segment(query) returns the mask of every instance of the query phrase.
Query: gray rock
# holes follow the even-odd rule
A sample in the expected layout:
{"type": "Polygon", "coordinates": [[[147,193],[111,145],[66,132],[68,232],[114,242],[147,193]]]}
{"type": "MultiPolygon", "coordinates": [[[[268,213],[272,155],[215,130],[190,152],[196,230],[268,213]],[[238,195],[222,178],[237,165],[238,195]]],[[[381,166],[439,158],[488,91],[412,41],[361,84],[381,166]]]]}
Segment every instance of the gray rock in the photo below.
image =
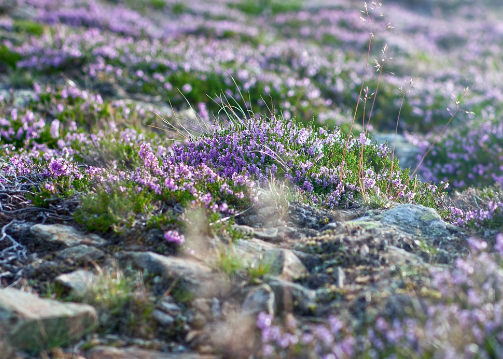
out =
{"type": "Polygon", "coordinates": [[[40,246],[46,246],[58,249],[66,247],[70,247],[82,244],[87,244],[97,246],[107,243],[107,241],[100,237],[94,234],[86,234],[78,231],[74,228],[70,226],[60,225],[46,225],[38,224],[31,227],[30,232],[34,236],[34,240],[38,241],[40,246]]]}
{"type": "Polygon", "coordinates": [[[390,263],[401,264],[412,264],[417,265],[423,263],[422,259],[419,256],[412,253],[408,252],[403,249],[393,246],[386,246],[386,252],[385,256],[389,259],[390,263]]]}
{"type": "Polygon", "coordinates": [[[253,236],[255,232],[254,228],[244,225],[235,225],[237,224],[230,226],[234,229],[243,233],[248,236],[253,236]]]}
{"type": "Polygon", "coordinates": [[[62,272],[63,266],[59,263],[55,261],[47,261],[43,259],[36,259],[24,269],[25,275],[29,277],[39,277],[37,276],[45,277],[54,275],[62,272]]]}
{"type": "Polygon", "coordinates": [[[106,255],[104,252],[94,247],[83,244],[84,245],[78,245],[74,247],[67,248],[63,250],[58,252],[56,259],[64,260],[69,259],[76,261],[89,260],[97,260],[102,258],[106,255]]]}
{"type": "Polygon", "coordinates": [[[270,241],[274,241],[278,239],[278,235],[279,231],[278,228],[264,228],[260,229],[256,229],[254,234],[257,238],[270,241]]]}
{"type": "Polygon", "coordinates": [[[382,214],[382,222],[386,224],[391,224],[396,226],[403,231],[414,235],[419,234],[425,236],[442,236],[449,235],[446,224],[435,209],[420,205],[402,204],[404,205],[399,205],[387,211],[382,214]]]}
{"type": "Polygon", "coordinates": [[[279,215],[277,207],[273,206],[269,206],[267,207],[263,207],[259,209],[258,208],[257,214],[267,219],[278,217],[279,215]]]}
{"type": "Polygon", "coordinates": [[[121,348],[102,346],[98,346],[88,351],[86,357],[89,359],[213,359],[213,356],[202,356],[197,353],[165,353],[156,351],[141,349],[135,347],[121,348]]]}
{"type": "Polygon", "coordinates": [[[278,312],[286,311],[291,312],[295,308],[305,313],[309,313],[315,308],[316,292],[306,288],[301,285],[284,280],[278,277],[266,277],[266,281],[274,292],[276,301],[276,305],[278,312]]]}
{"type": "Polygon", "coordinates": [[[210,346],[216,349],[219,354],[224,358],[249,358],[253,357],[257,347],[256,324],[256,316],[240,312],[237,314],[226,317],[224,321],[220,321],[207,327],[205,331],[208,335],[210,342],[210,346]]]}
{"type": "Polygon", "coordinates": [[[15,348],[23,350],[40,351],[56,342],[61,345],[80,339],[84,334],[93,330],[97,324],[97,312],[92,306],[84,304],[66,303],[40,298],[33,294],[13,289],[0,289],[0,336],[6,343],[15,348]]]}
{"type": "Polygon", "coordinates": [[[349,222],[346,222],[345,225],[358,226],[366,230],[378,230],[384,228],[392,228],[408,235],[419,236],[430,240],[436,238],[450,236],[452,231],[447,223],[443,221],[439,214],[435,209],[426,207],[421,205],[404,204],[400,204],[386,211],[379,215],[365,216],[349,222]]]}
{"type": "Polygon", "coordinates": [[[153,311],[152,316],[159,324],[165,327],[170,327],[174,324],[175,320],[176,319],[172,316],[158,309],[157,309],[153,311]]]}
{"type": "Polygon", "coordinates": [[[252,239],[245,240],[241,239],[236,242],[233,247],[236,254],[246,262],[259,262],[266,250],[272,250],[278,248],[277,246],[271,243],[266,242],[256,238],[250,238],[252,239]]]}
{"type": "Polygon", "coordinates": [[[275,295],[270,286],[266,284],[262,284],[262,285],[255,287],[248,292],[242,305],[242,309],[243,313],[252,315],[256,315],[261,312],[266,312],[274,316],[276,304],[275,299],[275,295]]]}
{"type": "Polygon", "coordinates": [[[363,244],[360,248],[359,253],[362,258],[366,256],[368,253],[369,255],[370,250],[367,244],[363,244]]]}
{"type": "Polygon", "coordinates": [[[159,309],[169,314],[174,315],[180,314],[181,310],[181,308],[175,303],[170,302],[166,301],[162,301],[160,304],[159,309]]]}
{"type": "Polygon", "coordinates": [[[14,358],[18,359],[15,356],[15,349],[6,342],[2,341],[1,337],[0,339],[0,359],[10,359],[14,358]]]}
{"type": "Polygon", "coordinates": [[[285,249],[281,249],[276,249],[267,250],[264,254],[262,262],[270,264],[270,268],[268,274],[281,277],[286,280],[291,280],[291,279],[300,277],[309,274],[307,270],[300,260],[292,251],[285,249]]]}
{"type": "Polygon", "coordinates": [[[62,285],[73,290],[75,294],[81,295],[85,294],[85,293],[92,284],[98,277],[91,272],[84,270],[78,270],[68,274],[64,274],[56,277],[56,281],[62,285]]]}
{"type": "Polygon", "coordinates": [[[211,300],[209,299],[201,298],[197,298],[192,301],[192,305],[199,313],[203,315],[207,318],[211,318],[211,300]]]}
{"type": "Polygon", "coordinates": [[[201,262],[190,259],[161,255],[151,252],[132,252],[131,254],[137,266],[138,266],[152,273],[161,274],[169,278],[175,278],[183,280],[188,286],[188,289],[194,291],[194,294],[199,297],[211,297],[228,293],[229,289],[229,282],[220,273],[214,273],[209,266],[201,262]]]}
{"type": "Polygon", "coordinates": [[[417,158],[418,152],[418,147],[410,143],[403,135],[399,134],[396,135],[396,146],[395,143],[395,133],[383,133],[379,134],[374,134],[373,138],[377,143],[382,144],[388,142],[389,145],[392,151],[395,144],[395,157],[399,160],[401,168],[415,168],[418,162],[417,158]]]}
{"type": "Polygon", "coordinates": [[[330,230],[334,230],[338,227],[336,222],[331,222],[333,223],[329,223],[323,227],[320,231],[322,232],[330,230]]]}

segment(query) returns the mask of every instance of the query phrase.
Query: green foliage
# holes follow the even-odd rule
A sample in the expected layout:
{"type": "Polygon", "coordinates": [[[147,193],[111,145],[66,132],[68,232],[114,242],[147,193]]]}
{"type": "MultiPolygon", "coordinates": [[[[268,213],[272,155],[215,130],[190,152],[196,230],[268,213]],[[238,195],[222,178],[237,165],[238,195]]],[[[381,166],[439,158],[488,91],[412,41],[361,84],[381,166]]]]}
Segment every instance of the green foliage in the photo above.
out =
{"type": "Polygon", "coordinates": [[[99,322],[99,331],[103,333],[118,332],[127,335],[135,335],[147,337],[153,329],[154,323],[151,315],[154,309],[154,304],[152,300],[147,297],[147,293],[140,273],[130,277],[125,275],[115,265],[112,268],[102,271],[98,277],[81,293],[74,293],[72,300],[89,304],[95,307],[98,312],[99,322]]]}
{"type": "Polygon", "coordinates": [[[27,199],[30,200],[33,205],[37,207],[44,208],[48,208],[52,199],[54,199],[55,195],[54,191],[48,189],[43,187],[41,187],[37,192],[37,190],[31,193],[29,191],[26,195],[27,199]]]}
{"type": "Polygon", "coordinates": [[[259,283],[263,276],[264,277],[270,271],[272,264],[272,262],[268,261],[263,258],[261,258],[261,260],[257,262],[252,262],[248,264],[247,271],[250,283],[255,284],[259,283]]]}
{"type": "Polygon", "coordinates": [[[17,62],[21,59],[21,55],[15,52],[10,51],[5,45],[0,45],[0,63],[2,63],[14,69],[16,66],[17,62]]]}
{"type": "Polygon", "coordinates": [[[17,32],[24,33],[31,35],[40,36],[44,33],[44,26],[41,24],[36,22],[25,20],[15,20],[13,26],[13,30],[17,32]]]}
{"type": "Polygon", "coordinates": [[[178,3],[175,3],[172,8],[172,10],[173,14],[178,15],[182,14],[188,11],[188,6],[181,2],[178,3]]]}
{"type": "Polygon", "coordinates": [[[241,2],[229,4],[230,7],[236,8],[245,13],[251,15],[259,15],[266,12],[270,12],[273,14],[283,13],[287,12],[298,11],[302,9],[303,0],[242,0],[241,2]]]}
{"type": "Polygon", "coordinates": [[[191,303],[195,298],[195,296],[193,292],[185,287],[184,285],[179,284],[174,287],[172,291],[172,295],[176,302],[179,303],[191,303]]]}
{"type": "Polygon", "coordinates": [[[239,256],[235,254],[230,250],[224,249],[218,250],[217,265],[218,269],[220,270],[228,276],[231,277],[235,275],[245,267],[242,260],[239,256]]]}
{"type": "Polygon", "coordinates": [[[149,0],[149,2],[150,6],[154,8],[154,9],[161,10],[165,8],[166,4],[165,0],[149,0]]]}
{"type": "Polygon", "coordinates": [[[111,230],[116,233],[120,233],[126,228],[132,226],[138,214],[144,214],[151,213],[155,208],[152,202],[154,194],[148,190],[136,191],[136,189],[131,183],[125,182],[107,187],[98,186],[95,192],[82,197],[82,203],[75,214],[75,220],[79,223],[84,224],[87,230],[103,232],[107,232],[111,230]]]}

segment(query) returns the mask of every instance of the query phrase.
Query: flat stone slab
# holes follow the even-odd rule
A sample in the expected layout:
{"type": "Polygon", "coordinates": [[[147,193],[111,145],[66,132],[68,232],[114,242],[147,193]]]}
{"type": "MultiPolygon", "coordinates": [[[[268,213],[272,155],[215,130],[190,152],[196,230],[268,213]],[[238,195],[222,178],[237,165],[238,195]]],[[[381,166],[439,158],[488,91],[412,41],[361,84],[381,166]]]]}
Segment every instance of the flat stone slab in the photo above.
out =
{"type": "Polygon", "coordinates": [[[78,270],[68,274],[64,274],[56,277],[56,281],[62,285],[73,290],[77,294],[84,294],[92,284],[98,277],[91,272],[84,270],[78,270]]]}
{"type": "Polygon", "coordinates": [[[255,229],[254,234],[257,238],[264,240],[273,241],[277,240],[279,232],[278,228],[263,228],[261,229],[255,229]]]}
{"type": "Polygon", "coordinates": [[[367,230],[376,229],[385,227],[389,228],[390,226],[403,232],[416,236],[421,236],[427,238],[435,238],[448,236],[459,231],[453,226],[443,221],[441,217],[435,209],[420,205],[402,204],[394,207],[378,215],[371,217],[364,217],[345,223],[350,224],[357,225],[367,230]]]}
{"type": "Polygon", "coordinates": [[[70,259],[74,261],[93,260],[97,260],[103,258],[105,255],[105,253],[99,249],[94,247],[83,244],[77,246],[64,249],[58,252],[56,259],[63,260],[70,259]]]}
{"type": "Polygon", "coordinates": [[[206,297],[215,296],[229,292],[229,282],[219,273],[213,272],[212,268],[202,262],[187,258],[183,258],[171,256],[165,256],[150,252],[132,252],[131,254],[136,265],[152,273],[161,274],[169,278],[175,278],[183,280],[196,295],[206,297]]]}
{"type": "Polygon", "coordinates": [[[235,252],[238,256],[246,261],[251,262],[259,262],[263,256],[266,251],[271,250],[278,248],[277,245],[255,238],[249,239],[241,239],[237,240],[233,247],[235,252]]]}
{"type": "Polygon", "coordinates": [[[213,356],[202,356],[197,353],[165,353],[156,351],[146,350],[134,347],[120,348],[105,346],[98,346],[88,351],[87,356],[88,359],[217,359],[213,356]]]}
{"type": "Polygon", "coordinates": [[[405,204],[403,205],[399,205],[387,211],[382,214],[382,222],[396,225],[406,232],[413,234],[417,233],[417,231],[425,232],[424,234],[431,232],[446,232],[446,224],[435,209],[426,207],[421,205],[415,205],[405,204]]]}
{"type": "Polygon", "coordinates": [[[86,304],[66,303],[40,298],[33,294],[13,289],[0,289],[0,337],[8,344],[17,349],[33,351],[37,352],[57,342],[61,346],[79,339],[85,334],[95,329],[98,322],[96,310],[91,306],[86,304]]]}
{"type": "Polygon", "coordinates": [[[87,234],[77,231],[74,227],[63,225],[46,225],[38,224],[30,227],[30,233],[34,236],[34,240],[38,241],[40,246],[47,245],[45,246],[61,248],[76,246],[82,244],[97,246],[103,245],[107,243],[106,240],[94,234],[87,234]]]}
{"type": "Polygon", "coordinates": [[[282,279],[289,280],[303,276],[308,274],[308,270],[306,268],[297,256],[291,251],[287,249],[279,249],[272,249],[268,250],[264,253],[262,261],[266,264],[271,266],[270,267],[268,274],[281,277],[282,279]]]}

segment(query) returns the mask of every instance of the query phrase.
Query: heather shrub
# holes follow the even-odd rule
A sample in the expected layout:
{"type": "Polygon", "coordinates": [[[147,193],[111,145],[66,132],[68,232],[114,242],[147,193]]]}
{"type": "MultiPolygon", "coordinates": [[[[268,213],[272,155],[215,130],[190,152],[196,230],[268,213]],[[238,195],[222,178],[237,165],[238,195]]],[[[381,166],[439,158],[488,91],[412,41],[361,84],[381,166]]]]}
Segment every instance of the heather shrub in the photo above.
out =
{"type": "Polygon", "coordinates": [[[467,228],[477,229],[486,228],[499,229],[503,231],[503,191],[499,185],[483,188],[469,188],[461,192],[455,192],[449,199],[447,203],[448,208],[447,213],[448,219],[456,225],[467,228]]]}
{"type": "MultiPolygon", "coordinates": [[[[428,181],[436,181],[440,180],[449,181],[454,188],[464,189],[470,186],[480,187],[489,186],[495,183],[503,188],[503,146],[503,125],[501,121],[499,111],[491,111],[484,111],[474,119],[458,126],[449,129],[444,137],[434,148],[426,161],[426,166],[422,168],[422,176],[428,181]]],[[[428,146],[427,141],[419,142],[421,150],[428,146]]]]}
{"type": "Polygon", "coordinates": [[[391,199],[434,206],[436,199],[441,197],[443,190],[431,185],[408,179],[408,170],[401,170],[396,159],[391,160],[389,146],[372,144],[363,132],[359,138],[342,133],[339,128],[331,132],[309,126],[305,127],[285,120],[279,116],[239,119],[231,123],[226,128],[219,124],[211,134],[204,134],[184,145],[174,145],[170,161],[196,166],[204,164],[214,169],[218,174],[228,178],[242,174],[256,178],[262,184],[273,178],[289,181],[300,191],[306,194],[312,203],[332,208],[352,206],[368,194],[382,194],[391,199]]]}

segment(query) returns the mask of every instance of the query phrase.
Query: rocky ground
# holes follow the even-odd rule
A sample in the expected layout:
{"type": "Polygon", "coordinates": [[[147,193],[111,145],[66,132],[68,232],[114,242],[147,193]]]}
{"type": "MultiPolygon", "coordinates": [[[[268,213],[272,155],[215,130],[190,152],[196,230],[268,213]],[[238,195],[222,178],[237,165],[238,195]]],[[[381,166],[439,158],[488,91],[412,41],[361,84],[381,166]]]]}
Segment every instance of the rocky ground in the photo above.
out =
{"type": "Polygon", "coordinates": [[[267,312],[279,317],[294,313],[299,320],[315,324],[330,314],[335,314],[361,326],[378,316],[399,317],[410,311],[420,311],[423,304],[438,294],[430,286],[431,268],[445,269],[458,257],[468,253],[466,235],[458,228],[444,222],[435,210],[417,205],[396,205],[386,209],[357,208],[344,210],[324,211],[291,202],[286,208],[276,204],[260,206],[236,218],[237,237],[231,241],[224,237],[194,238],[193,251],[171,256],[158,254],[148,240],[124,243],[86,233],[68,224],[44,224],[26,210],[18,214],[4,213],[2,217],[13,219],[2,228],[2,250],[8,248],[14,260],[4,258],[0,299],[3,358],[32,358],[28,352],[40,351],[42,357],[65,358],[228,358],[245,357],[257,353],[258,343],[255,322],[257,313],[267,312]],[[90,292],[97,298],[101,295],[116,303],[116,313],[105,312],[98,298],[95,305],[71,303],[72,298],[87,296],[90,292]],[[222,253],[230,266],[249,262],[263,268],[251,276],[251,270],[225,270],[222,253]],[[126,308],[120,290],[134,291],[137,304],[126,308]],[[117,322],[106,330],[99,326],[100,316],[110,316],[107,320],[117,322]],[[134,278],[121,289],[119,282],[124,278],[134,278]]]}

